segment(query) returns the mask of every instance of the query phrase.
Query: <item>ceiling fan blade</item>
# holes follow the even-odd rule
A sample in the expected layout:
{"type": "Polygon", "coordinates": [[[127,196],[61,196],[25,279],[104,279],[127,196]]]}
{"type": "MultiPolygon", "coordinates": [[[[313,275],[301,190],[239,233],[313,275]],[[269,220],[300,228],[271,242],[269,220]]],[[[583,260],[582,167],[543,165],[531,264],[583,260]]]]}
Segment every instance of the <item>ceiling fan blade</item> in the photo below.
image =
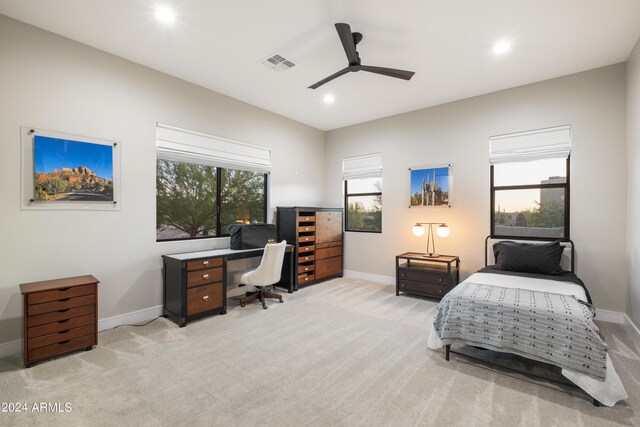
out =
{"type": "Polygon", "coordinates": [[[360,69],[363,71],[379,74],[391,77],[398,78],[406,80],[410,80],[415,73],[415,72],[403,70],[388,68],[384,67],[368,66],[362,65],[360,69]]]}
{"type": "Polygon", "coordinates": [[[345,23],[336,23],[335,26],[347,57],[350,65],[359,64],[359,60],[353,36],[349,25],[345,23]]]}
{"type": "Polygon", "coordinates": [[[321,86],[338,77],[347,73],[351,71],[349,67],[347,67],[327,77],[308,87],[308,88],[312,89],[316,89],[321,86]]]}

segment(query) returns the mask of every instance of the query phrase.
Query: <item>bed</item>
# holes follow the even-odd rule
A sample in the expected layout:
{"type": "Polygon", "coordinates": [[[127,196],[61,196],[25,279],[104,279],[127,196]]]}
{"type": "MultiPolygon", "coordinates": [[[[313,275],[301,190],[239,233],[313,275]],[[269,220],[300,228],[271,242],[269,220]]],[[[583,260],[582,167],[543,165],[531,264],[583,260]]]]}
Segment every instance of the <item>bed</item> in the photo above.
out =
{"type": "Polygon", "coordinates": [[[507,353],[560,368],[561,374],[592,397],[595,405],[612,406],[628,397],[608,354],[608,349],[593,320],[595,312],[588,290],[574,272],[575,266],[574,247],[572,241],[556,241],[502,240],[489,236],[485,246],[485,267],[472,275],[447,294],[438,305],[427,345],[434,350],[444,348],[446,361],[452,351],[452,345],[464,345],[496,352],[507,353]]]}

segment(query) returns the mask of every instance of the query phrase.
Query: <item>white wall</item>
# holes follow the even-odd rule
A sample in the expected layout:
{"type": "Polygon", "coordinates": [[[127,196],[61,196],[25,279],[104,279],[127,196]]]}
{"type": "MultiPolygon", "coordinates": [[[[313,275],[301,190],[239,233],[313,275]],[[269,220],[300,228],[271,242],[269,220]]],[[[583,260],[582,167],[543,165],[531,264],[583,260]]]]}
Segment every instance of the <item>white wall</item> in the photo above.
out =
{"type": "Polygon", "coordinates": [[[326,139],[326,189],[328,204],[342,205],[342,189],[340,179],[341,158],[348,156],[377,152],[383,152],[383,234],[345,233],[345,269],[385,276],[394,276],[394,256],[407,251],[424,251],[427,239],[414,237],[410,229],[415,222],[448,222],[452,234],[446,239],[436,237],[437,252],[460,255],[464,279],[484,264],[484,240],[489,231],[489,183],[488,138],[494,135],[568,124],[572,125],[573,149],[571,164],[571,237],[577,248],[577,272],[586,282],[599,309],[624,311],[627,291],[626,250],[626,180],[625,65],[619,64],[603,68],[425,109],[328,132],[326,139]],[[407,167],[449,163],[454,163],[453,207],[449,209],[427,208],[407,208],[407,167]]]}
{"type": "Polygon", "coordinates": [[[99,279],[100,319],[160,305],[162,301],[161,254],[228,246],[228,239],[209,239],[197,242],[155,243],[155,123],[161,122],[272,148],[273,172],[271,176],[270,206],[300,204],[314,205],[322,202],[324,191],[324,133],[288,119],[0,15],[0,276],[0,343],[20,338],[21,303],[18,283],[91,273],[99,279]],[[122,143],[122,199],[120,212],[94,212],[20,211],[20,125],[109,139],[122,143]]]}
{"type": "Polygon", "coordinates": [[[627,179],[628,209],[628,264],[629,294],[627,308],[627,313],[636,325],[640,325],[640,40],[628,60],[627,65],[627,163],[628,175],[627,179]]]}

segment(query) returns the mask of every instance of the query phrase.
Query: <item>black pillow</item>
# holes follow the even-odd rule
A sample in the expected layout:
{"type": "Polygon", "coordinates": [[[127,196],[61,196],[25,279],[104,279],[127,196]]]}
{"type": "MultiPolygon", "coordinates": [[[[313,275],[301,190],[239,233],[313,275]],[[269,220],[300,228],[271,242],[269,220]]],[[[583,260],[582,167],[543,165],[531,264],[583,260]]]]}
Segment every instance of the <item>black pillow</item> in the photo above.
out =
{"type": "Polygon", "coordinates": [[[560,263],[564,247],[558,241],[550,243],[538,244],[521,243],[510,241],[502,241],[493,245],[496,268],[501,270],[534,273],[552,275],[558,275],[564,273],[560,263]]]}

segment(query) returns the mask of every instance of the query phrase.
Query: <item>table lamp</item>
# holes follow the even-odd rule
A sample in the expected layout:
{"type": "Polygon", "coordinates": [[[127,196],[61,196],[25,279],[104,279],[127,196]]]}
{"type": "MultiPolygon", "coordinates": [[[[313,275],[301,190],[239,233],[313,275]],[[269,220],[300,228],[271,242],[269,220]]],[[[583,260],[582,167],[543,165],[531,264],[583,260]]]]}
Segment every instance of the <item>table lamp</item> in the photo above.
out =
{"type": "Polygon", "coordinates": [[[436,225],[438,226],[436,230],[437,234],[441,237],[447,237],[450,233],[450,228],[444,223],[417,223],[413,226],[412,231],[414,235],[419,237],[424,235],[426,231],[424,225],[428,225],[427,242],[427,255],[424,256],[430,258],[436,258],[440,256],[435,252],[435,242],[433,232],[433,226],[436,225]],[[433,247],[431,251],[431,246],[433,247]]]}

